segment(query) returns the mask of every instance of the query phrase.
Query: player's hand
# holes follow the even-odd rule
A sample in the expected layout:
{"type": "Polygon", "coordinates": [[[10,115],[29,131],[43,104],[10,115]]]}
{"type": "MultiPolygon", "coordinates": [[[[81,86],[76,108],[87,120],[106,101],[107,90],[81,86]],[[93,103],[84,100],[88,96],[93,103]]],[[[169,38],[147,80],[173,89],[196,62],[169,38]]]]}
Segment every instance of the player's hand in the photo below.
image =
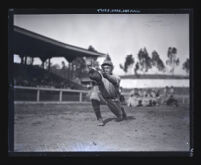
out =
{"type": "Polygon", "coordinates": [[[92,68],[89,72],[89,77],[90,79],[95,81],[96,82],[102,81],[101,80],[102,78],[100,73],[96,70],[92,68]]]}
{"type": "Polygon", "coordinates": [[[108,74],[104,72],[102,74],[104,78],[107,78],[108,76],[108,74]]]}

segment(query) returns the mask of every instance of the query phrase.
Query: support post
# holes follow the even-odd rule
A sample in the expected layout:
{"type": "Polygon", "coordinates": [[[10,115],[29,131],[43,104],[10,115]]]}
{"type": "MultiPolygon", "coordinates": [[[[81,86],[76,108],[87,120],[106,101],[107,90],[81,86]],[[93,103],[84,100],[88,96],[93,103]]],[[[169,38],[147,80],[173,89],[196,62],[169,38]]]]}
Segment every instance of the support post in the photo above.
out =
{"type": "Polygon", "coordinates": [[[31,65],[33,65],[34,59],[34,57],[31,57],[31,65]]]}
{"type": "Polygon", "coordinates": [[[42,61],[42,67],[44,70],[44,61],[42,61]]]}
{"type": "Polygon", "coordinates": [[[52,58],[49,58],[48,61],[48,72],[50,69],[50,63],[51,65],[50,60],[52,58]]]}
{"type": "Polygon", "coordinates": [[[36,101],[39,102],[40,100],[40,89],[37,89],[37,97],[36,101]]]}
{"type": "Polygon", "coordinates": [[[20,56],[21,62],[21,64],[23,64],[24,58],[23,56],[20,56]]]}
{"type": "Polygon", "coordinates": [[[80,94],[79,97],[79,102],[82,102],[82,92],[78,93],[80,94]]]}
{"type": "Polygon", "coordinates": [[[25,66],[27,63],[27,56],[25,56],[25,66]]]}
{"type": "Polygon", "coordinates": [[[63,94],[62,90],[60,91],[59,92],[59,102],[62,102],[62,92],[63,94]]]}
{"type": "Polygon", "coordinates": [[[40,57],[40,58],[42,62],[42,66],[44,70],[44,64],[47,58],[45,57],[40,57]]]}

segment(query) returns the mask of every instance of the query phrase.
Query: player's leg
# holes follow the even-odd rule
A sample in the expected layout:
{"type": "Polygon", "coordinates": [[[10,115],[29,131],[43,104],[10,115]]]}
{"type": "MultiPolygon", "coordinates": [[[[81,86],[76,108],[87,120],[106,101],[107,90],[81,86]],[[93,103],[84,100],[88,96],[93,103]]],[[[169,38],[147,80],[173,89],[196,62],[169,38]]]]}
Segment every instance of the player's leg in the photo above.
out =
{"type": "Polygon", "coordinates": [[[107,104],[109,108],[114,115],[118,117],[122,116],[122,112],[120,107],[114,102],[110,99],[108,99],[107,102],[107,104]]]}
{"type": "Polygon", "coordinates": [[[92,102],[92,106],[96,116],[98,123],[99,126],[103,126],[104,125],[100,110],[100,101],[92,99],[91,102],[92,102]]]}
{"type": "MultiPolygon", "coordinates": [[[[123,99],[125,101],[125,97],[124,99],[119,98],[121,99],[117,100],[118,103],[116,104],[119,104],[121,107],[122,112],[124,120],[125,119],[127,119],[127,115],[125,111],[123,106],[122,105],[123,99]]],[[[124,97],[122,94],[121,97],[124,97]]],[[[132,100],[133,100],[133,99],[132,98],[132,100]]]]}
{"type": "Polygon", "coordinates": [[[119,121],[123,120],[123,112],[121,106],[120,101],[114,101],[110,99],[108,99],[107,102],[107,104],[112,113],[116,116],[119,121]]]}
{"type": "Polygon", "coordinates": [[[123,119],[127,119],[127,115],[123,106],[121,106],[122,113],[123,117],[123,119]]]}

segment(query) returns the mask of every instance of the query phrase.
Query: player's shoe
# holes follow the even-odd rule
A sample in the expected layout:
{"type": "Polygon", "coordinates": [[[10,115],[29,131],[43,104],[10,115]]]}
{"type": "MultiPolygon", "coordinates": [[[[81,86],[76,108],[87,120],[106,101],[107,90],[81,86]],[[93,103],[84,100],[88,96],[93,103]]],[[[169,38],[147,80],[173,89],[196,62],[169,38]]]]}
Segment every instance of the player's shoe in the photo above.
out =
{"type": "Polygon", "coordinates": [[[126,120],[127,119],[127,115],[123,107],[121,108],[122,110],[122,114],[123,120],[126,120]]]}
{"type": "Polygon", "coordinates": [[[120,117],[119,115],[116,119],[117,122],[119,122],[123,120],[124,120],[124,118],[122,114],[120,117]]]}
{"type": "Polygon", "coordinates": [[[99,119],[97,125],[100,126],[104,126],[104,123],[102,119],[99,119]]]}
{"type": "Polygon", "coordinates": [[[126,120],[127,118],[127,114],[125,113],[123,113],[123,119],[126,120]]]}

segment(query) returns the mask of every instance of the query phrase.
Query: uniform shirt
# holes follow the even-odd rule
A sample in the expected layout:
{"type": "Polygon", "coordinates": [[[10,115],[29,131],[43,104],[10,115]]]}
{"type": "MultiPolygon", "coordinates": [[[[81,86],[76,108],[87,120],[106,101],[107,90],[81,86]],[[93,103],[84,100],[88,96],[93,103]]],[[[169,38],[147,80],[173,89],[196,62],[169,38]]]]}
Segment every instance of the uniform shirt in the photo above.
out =
{"type": "Polygon", "coordinates": [[[110,75],[109,75],[115,82],[116,85],[115,85],[106,78],[105,79],[102,75],[102,85],[99,86],[99,90],[100,90],[103,97],[106,98],[117,98],[119,95],[119,91],[120,77],[116,75],[112,75],[114,74],[110,75]]]}

